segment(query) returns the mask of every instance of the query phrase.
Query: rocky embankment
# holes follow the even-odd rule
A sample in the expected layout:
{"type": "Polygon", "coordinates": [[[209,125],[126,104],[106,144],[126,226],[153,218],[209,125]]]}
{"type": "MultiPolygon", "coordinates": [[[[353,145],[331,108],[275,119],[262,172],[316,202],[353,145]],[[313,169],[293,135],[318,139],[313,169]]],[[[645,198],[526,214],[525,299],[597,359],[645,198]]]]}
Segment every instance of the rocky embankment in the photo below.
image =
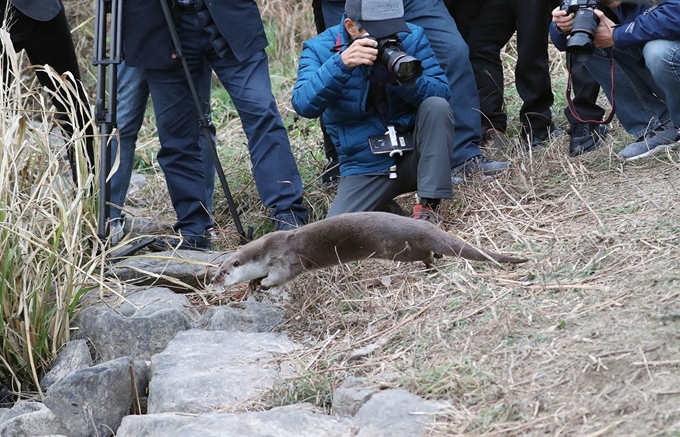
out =
{"type": "Polygon", "coordinates": [[[198,285],[209,275],[205,263],[219,263],[219,253],[177,252],[125,260],[112,268],[112,274],[125,281],[135,281],[138,285],[126,287],[119,294],[94,301],[74,321],[74,339],[63,348],[50,372],[41,380],[44,402],[18,402],[11,408],[0,409],[0,437],[46,436],[92,437],[194,437],[228,436],[327,437],[425,436],[443,404],[424,400],[403,390],[382,390],[361,379],[349,378],[334,391],[331,416],[308,404],[289,405],[262,411],[236,412],[245,410],[239,406],[257,402],[280,381],[296,376],[296,367],[289,356],[305,347],[290,340],[284,332],[275,332],[284,312],[277,303],[250,300],[231,306],[210,306],[199,311],[182,292],[186,291],[181,284],[198,285]]]}

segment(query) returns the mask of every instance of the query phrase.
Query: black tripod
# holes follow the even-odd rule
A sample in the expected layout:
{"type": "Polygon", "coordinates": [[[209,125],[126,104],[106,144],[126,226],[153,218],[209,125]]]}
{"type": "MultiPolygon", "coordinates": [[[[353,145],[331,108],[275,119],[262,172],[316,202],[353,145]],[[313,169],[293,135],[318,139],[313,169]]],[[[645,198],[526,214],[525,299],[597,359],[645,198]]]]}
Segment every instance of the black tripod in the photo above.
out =
{"type": "MultiPolygon", "coordinates": [[[[98,216],[98,234],[101,240],[106,241],[108,234],[108,219],[110,215],[110,183],[108,179],[111,166],[108,144],[112,129],[116,126],[117,86],[117,76],[118,66],[122,60],[122,0],[97,0],[95,15],[95,51],[93,64],[97,66],[98,73],[95,121],[98,125],[101,145],[100,154],[100,173],[99,177],[100,193],[98,216]],[[110,24],[106,19],[110,13],[110,24]]],[[[175,49],[175,54],[181,61],[199,116],[199,123],[202,133],[205,137],[233,219],[242,244],[247,243],[252,237],[252,225],[247,236],[244,232],[236,206],[232,196],[210,132],[208,119],[204,113],[182,50],[174,23],[166,0],[160,0],[175,49]]],[[[133,254],[154,242],[155,238],[147,238],[117,253],[115,258],[119,259],[133,254]]]]}

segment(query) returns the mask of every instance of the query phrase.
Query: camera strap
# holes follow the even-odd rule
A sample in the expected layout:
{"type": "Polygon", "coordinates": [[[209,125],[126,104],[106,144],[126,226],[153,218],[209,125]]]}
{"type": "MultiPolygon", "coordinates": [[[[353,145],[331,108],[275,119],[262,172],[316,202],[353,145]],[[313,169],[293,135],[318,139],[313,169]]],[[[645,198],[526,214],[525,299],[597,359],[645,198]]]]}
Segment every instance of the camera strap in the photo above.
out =
{"type": "Polygon", "coordinates": [[[611,97],[611,108],[610,112],[604,120],[586,120],[582,118],[575,107],[571,96],[572,86],[572,78],[571,67],[573,63],[572,54],[568,54],[568,72],[566,92],[566,102],[570,112],[579,123],[589,123],[608,124],[612,121],[615,114],[615,84],[614,80],[615,74],[615,67],[614,62],[613,53],[610,49],[609,53],[610,57],[611,97]]]}

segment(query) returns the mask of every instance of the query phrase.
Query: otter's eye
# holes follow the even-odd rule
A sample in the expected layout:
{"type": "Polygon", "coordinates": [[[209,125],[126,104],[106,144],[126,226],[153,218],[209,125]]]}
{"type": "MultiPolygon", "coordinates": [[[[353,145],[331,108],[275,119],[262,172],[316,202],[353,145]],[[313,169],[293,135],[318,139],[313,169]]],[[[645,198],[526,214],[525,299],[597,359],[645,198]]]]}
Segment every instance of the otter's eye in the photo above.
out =
{"type": "Polygon", "coordinates": [[[235,268],[240,266],[240,263],[238,261],[234,261],[232,265],[234,268],[235,266],[235,268]]]}

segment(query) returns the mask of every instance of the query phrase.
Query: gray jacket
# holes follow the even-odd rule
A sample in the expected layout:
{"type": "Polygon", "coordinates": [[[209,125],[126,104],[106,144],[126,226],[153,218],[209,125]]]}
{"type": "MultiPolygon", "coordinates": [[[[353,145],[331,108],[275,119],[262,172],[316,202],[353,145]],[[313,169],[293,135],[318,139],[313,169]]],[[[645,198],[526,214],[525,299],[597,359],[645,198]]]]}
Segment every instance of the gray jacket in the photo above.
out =
{"type": "Polygon", "coordinates": [[[54,18],[59,13],[62,8],[61,0],[10,0],[14,7],[27,16],[38,21],[48,21],[54,18]]]}

